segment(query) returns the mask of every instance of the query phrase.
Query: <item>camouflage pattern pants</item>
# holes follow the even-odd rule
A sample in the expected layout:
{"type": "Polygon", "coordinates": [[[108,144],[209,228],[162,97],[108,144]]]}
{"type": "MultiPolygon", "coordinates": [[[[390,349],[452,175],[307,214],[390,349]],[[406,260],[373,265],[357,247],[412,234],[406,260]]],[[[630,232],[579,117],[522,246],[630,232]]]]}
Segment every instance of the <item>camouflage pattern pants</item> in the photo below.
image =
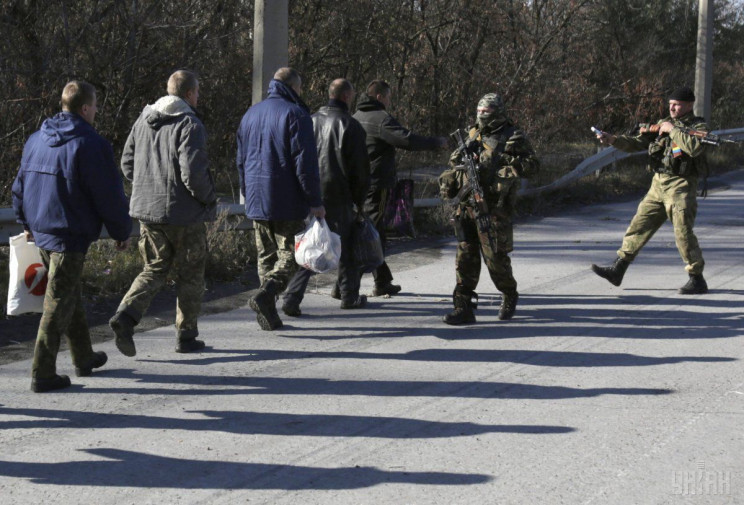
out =
{"type": "Polygon", "coordinates": [[[275,221],[254,220],[254,230],[258,257],[257,264],[259,278],[262,287],[268,280],[272,280],[278,284],[278,292],[283,291],[298,267],[294,257],[294,236],[304,230],[304,224],[303,220],[275,221]]]}
{"type": "Polygon", "coordinates": [[[40,250],[42,261],[48,272],[48,281],[44,301],[43,310],[37,335],[32,368],[32,377],[39,379],[53,378],[56,374],[56,360],[62,336],[67,338],[74,365],[78,367],[87,366],[93,356],[89,331],[82,299],[82,275],[85,258],[85,253],[69,252],[55,252],[40,250]]]}
{"type": "Polygon", "coordinates": [[[121,302],[117,312],[125,312],[137,322],[141,320],[154,297],[166,284],[168,274],[172,267],[176,283],[177,303],[176,328],[179,340],[191,340],[198,336],[197,321],[205,288],[204,273],[207,251],[205,223],[201,222],[190,226],[180,226],[165,224],[141,224],[141,235],[139,241],[139,250],[144,262],[144,268],[134,281],[121,302]]]}
{"type": "Polygon", "coordinates": [[[696,177],[687,178],[666,174],[655,174],[650,189],[641,202],[624,236],[621,248],[617,252],[618,256],[631,263],[643,247],[668,218],[674,227],[675,242],[679,253],[686,265],[685,269],[690,274],[702,274],[704,266],[703,256],[696,236],[693,231],[697,208],[696,194],[697,190],[697,181],[696,177]]]}
{"type": "Polygon", "coordinates": [[[469,291],[475,291],[480,277],[482,256],[492,280],[497,289],[503,293],[512,293],[517,291],[517,283],[512,273],[511,262],[508,253],[512,251],[513,231],[511,220],[503,216],[494,216],[492,220],[496,234],[497,250],[493,250],[485,233],[480,233],[473,217],[471,209],[461,211],[456,221],[456,233],[458,240],[456,259],[456,271],[457,285],[462,287],[469,291]]]}

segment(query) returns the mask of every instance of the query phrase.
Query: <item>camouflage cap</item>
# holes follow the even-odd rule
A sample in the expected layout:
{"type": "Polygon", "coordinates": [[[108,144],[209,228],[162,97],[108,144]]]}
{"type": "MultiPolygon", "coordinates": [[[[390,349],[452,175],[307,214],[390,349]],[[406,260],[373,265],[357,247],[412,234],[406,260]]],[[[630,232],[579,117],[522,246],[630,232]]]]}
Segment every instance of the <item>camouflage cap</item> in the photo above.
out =
{"type": "Polygon", "coordinates": [[[484,107],[492,108],[499,112],[504,113],[505,111],[505,107],[502,99],[500,95],[496,93],[488,93],[481,98],[476,106],[480,108],[484,107]]]}

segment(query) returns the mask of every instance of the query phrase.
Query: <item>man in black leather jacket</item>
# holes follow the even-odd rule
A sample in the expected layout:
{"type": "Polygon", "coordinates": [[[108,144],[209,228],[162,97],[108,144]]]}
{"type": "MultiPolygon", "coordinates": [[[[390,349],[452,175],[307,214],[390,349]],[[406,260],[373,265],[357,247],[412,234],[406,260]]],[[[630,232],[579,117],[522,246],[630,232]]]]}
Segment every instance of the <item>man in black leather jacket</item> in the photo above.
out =
{"type": "MultiPolygon", "coordinates": [[[[355,219],[362,210],[369,183],[370,164],[365,143],[366,134],[360,123],[349,114],[349,107],[354,98],[354,88],[348,80],[339,77],[329,85],[329,103],[312,116],[314,133],[318,155],[322,198],[326,213],[326,220],[331,230],[340,235],[342,248],[338,271],[338,287],[342,309],[355,309],[366,306],[366,296],[359,295],[360,273],[352,258],[351,231],[355,219]]],[[[301,267],[291,280],[284,294],[282,310],[286,315],[296,317],[301,315],[300,305],[310,278],[314,272],[301,267]]]]}
{"type": "MultiPolygon", "coordinates": [[[[446,149],[448,145],[447,137],[427,137],[415,134],[403,126],[386,110],[390,108],[392,97],[391,87],[384,81],[377,80],[369,84],[365,94],[361,95],[354,118],[358,120],[366,132],[367,151],[370,159],[370,186],[366,197],[364,210],[374,224],[380,236],[384,250],[386,241],[383,219],[390,190],[395,187],[396,181],[395,152],[396,148],[415,151],[446,149]]],[[[374,273],[374,284],[373,296],[392,295],[398,293],[402,286],[392,284],[393,276],[387,264],[383,263],[374,273]]]]}

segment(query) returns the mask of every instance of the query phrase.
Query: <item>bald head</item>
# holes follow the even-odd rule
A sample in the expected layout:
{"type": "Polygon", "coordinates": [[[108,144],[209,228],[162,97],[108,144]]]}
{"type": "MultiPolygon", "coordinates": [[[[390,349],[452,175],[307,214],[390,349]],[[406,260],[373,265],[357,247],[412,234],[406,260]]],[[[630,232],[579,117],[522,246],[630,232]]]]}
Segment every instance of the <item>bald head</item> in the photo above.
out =
{"type": "Polygon", "coordinates": [[[293,89],[299,96],[301,93],[302,80],[300,75],[295,69],[288,67],[282,67],[277,70],[274,75],[274,79],[282,82],[293,89]]]}
{"type": "Polygon", "coordinates": [[[353,86],[350,81],[344,78],[338,78],[331,82],[329,89],[329,98],[343,101],[349,107],[353,101],[355,94],[353,86]]]}

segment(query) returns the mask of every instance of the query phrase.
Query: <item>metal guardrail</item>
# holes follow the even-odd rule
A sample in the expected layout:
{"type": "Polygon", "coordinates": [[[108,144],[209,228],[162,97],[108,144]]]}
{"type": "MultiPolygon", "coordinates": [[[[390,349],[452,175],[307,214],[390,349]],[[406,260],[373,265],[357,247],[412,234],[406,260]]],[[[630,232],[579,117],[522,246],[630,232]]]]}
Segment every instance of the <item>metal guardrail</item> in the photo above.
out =
{"type": "MultiPolygon", "coordinates": [[[[534,188],[522,187],[519,192],[520,195],[529,196],[558,189],[624,158],[642,155],[646,152],[626,153],[610,147],[580,162],[571,172],[546,185],[534,188]]],[[[244,204],[230,203],[220,203],[218,207],[218,213],[226,213],[228,217],[226,228],[233,229],[252,229],[252,222],[244,217],[244,204]]],[[[23,232],[22,226],[16,223],[15,215],[12,208],[0,208],[0,244],[8,244],[9,237],[23,232]]],[[[744,140],[744,128],[735,129],[719,130],[710,133],[732,140],[744,140]]],[[[413,207],[420,208],[434,207],[444,204],[440,198],[415,199],[413,207]]],[[[139,227],[136,222],[132,232],[132,236],[139,236],[139,227]]],[[[109,236],[104,226],[101,237],[105,238],[109,236]]]]}

